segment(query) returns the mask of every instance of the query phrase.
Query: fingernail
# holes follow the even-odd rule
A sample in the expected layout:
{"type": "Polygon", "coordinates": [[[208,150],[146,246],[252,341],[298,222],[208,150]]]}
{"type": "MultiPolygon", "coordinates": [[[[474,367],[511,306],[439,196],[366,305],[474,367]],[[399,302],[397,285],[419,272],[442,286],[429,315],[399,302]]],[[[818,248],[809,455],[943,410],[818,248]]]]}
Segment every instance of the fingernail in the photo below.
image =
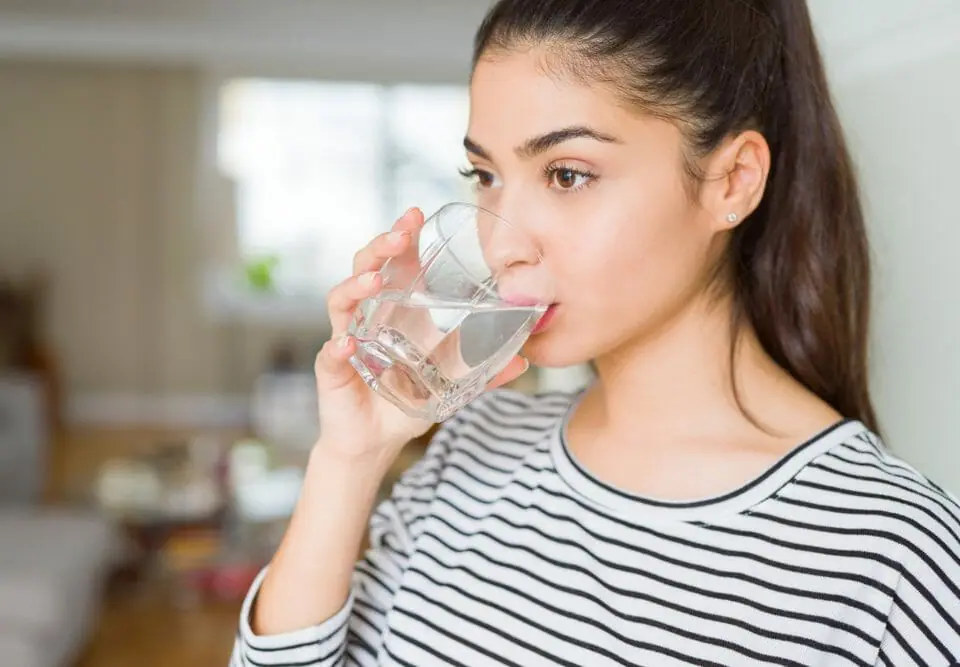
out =
{"type": "Polygon", "coordinates": [[[360,284],[365,287],[369,287],[373,285],[376,278],[376,272],[367,272],[369,273],[362,274],[359,279],[360,284]]]}
{"type": "Polygon", "coordinates": [[[409,216],[410,215],[418,210],[418,208],[416,207],[411,207],[405,212],[403,217],[409,216]]]}
{"type": "Polygon", "coordinates": [[[346,348],[349,344],[349,335],[345,333],[339,336],[337,343],[338,347],[342,348],[346,348]]]}
{"type": "Polygon", "coordinates": [[[521,374],[526,372],[529,368],[530,367],[530,363],[528,359],[524,358],[522,358],[523,363],[523,367],[520,372],[521,374]]]}
{"type": "Polygon", "coordinates": [[[401,242],[405,237],[409,235],[409,232],[403,231],[393,231],[388,234],[388,241],[392,244],[397,244],[401,242]]]}

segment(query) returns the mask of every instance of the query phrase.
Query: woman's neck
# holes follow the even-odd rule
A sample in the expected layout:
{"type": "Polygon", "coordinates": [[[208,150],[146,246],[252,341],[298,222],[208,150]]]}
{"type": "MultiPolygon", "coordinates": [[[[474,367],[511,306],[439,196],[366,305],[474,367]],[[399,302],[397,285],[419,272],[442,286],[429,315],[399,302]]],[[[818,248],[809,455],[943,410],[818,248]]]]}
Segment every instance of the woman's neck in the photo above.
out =
{"type": "Polygon", "coordinates": [[[663,436],[759,430],[744,413],[743,407],[763,425],[788,437],[828,420],[826,406],[773,361],[763,348],[751,327],[745,322],[735,333],[731,327],[733,308],[731,300],[710,301],[705,297],[691,305],[659,330],[625,344],[596,360],[598,380],[589,393],[593,424],[613,434],[642,431],[663,436]],[[736,354],[731,357],[731,349],[736,335],[736,354]],[[732,381],[735,376],[738,390],[735,395],[732,381]]]}
{"type": "Polygon", "coordinates": [[[736,334],[737,345],[731,368],[731,346],[734,339],[729,304],[714,303],[693,306],[655,334],[632,342],[596,360],[598,378],[578,403],[567,423],[566,442],[572,453],[591,473],[612,485],[641,495],[678,500],[704,498],[727,492],[754,478],[794,447],[839,419],[839,415],[772,361],[749,326],[745,325],[736,334]],[[738,393],[733,390],[732,376],[736,377],[738,393]]]}

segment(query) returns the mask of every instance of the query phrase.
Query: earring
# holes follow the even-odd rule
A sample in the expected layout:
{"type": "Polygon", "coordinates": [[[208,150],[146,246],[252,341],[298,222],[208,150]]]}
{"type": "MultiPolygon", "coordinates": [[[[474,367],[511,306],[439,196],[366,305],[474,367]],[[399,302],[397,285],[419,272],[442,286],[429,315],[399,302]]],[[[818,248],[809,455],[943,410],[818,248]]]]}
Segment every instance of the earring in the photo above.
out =
{"type": "Polygon", "coordinates": [[[735,213],[730,212],[727,216],[727,221],[731,223],[735,223],[739,220],[739,216],[735,213]]]}

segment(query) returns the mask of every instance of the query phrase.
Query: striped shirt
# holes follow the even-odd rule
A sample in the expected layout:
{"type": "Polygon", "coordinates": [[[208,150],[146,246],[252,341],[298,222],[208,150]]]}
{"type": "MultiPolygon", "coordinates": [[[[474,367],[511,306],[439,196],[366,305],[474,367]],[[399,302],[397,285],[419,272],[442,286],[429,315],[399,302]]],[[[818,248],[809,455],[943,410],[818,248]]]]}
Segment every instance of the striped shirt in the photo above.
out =
{"type": "Polygon", "coordinates": [[[357,566],[351,596],[341,611],[321,625],[278,636],[255,636],[248,621],[260,579],[254,584],[244,604],[232,666],[290,665],[320,667],[339,665],[471,666],[744,665],[959,665],[960,655],[960,506],[957,499],[888,451],[878,437],[857,421],[843,421],[794,449],[760,477],[727,495],[695,502],[662,502],[634,495],[605,484],[579,465],[565,445],[563,427],[573,396],[552,394],[533,397],[501,389],[481,397],[442,426],[422,460],[409,469],[371,520],[371,548],[357,566]]]}

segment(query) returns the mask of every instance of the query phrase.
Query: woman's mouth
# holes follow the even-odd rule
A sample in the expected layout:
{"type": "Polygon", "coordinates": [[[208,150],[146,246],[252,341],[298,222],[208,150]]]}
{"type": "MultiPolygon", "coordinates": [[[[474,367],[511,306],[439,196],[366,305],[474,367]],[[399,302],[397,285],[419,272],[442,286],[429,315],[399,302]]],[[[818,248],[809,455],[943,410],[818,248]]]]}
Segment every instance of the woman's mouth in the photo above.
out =
{"type": "MultiPolygon", "coordinates": [[[[530,335],[538,334],[545,330],[550,324],[554,318],[558,304],[552,303],[546,307],[533,327],[530,335]]],[[[542,305],[543,301],[530,297],[518,295],[502,296],[505,302],[515,306],[528,307],[542,305]]]]}
{"type": "Polygon", "coordinates": [[[554,318],[558,304],[551,304],[540,317],[531,332],[531,336],[540,333],[546,329],[554,318]]]}

